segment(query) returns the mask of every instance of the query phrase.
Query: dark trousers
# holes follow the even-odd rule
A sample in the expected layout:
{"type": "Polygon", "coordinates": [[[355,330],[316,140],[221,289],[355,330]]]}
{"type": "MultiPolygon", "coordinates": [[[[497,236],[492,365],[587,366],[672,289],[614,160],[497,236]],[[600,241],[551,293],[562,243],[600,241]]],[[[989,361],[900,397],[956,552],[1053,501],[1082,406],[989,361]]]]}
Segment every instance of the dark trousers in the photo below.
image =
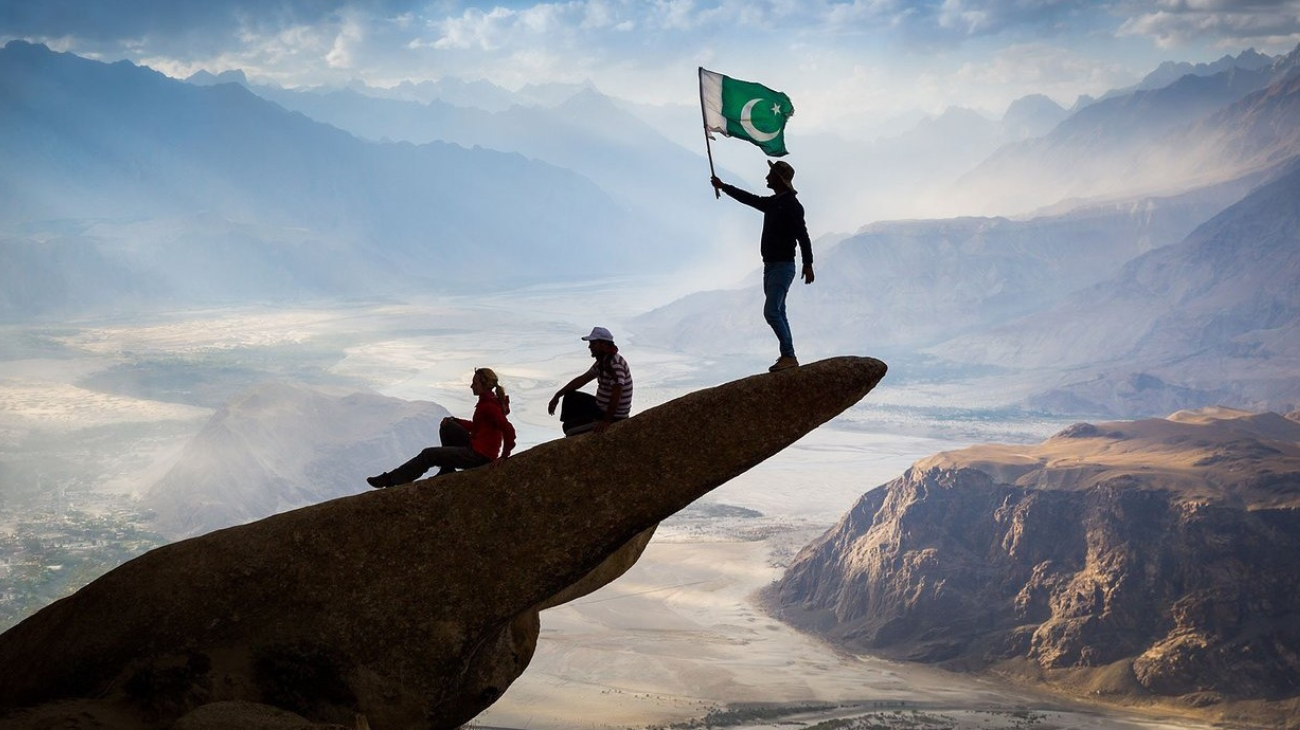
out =
{"type": "Polygon", "coordinates": [[[568,436],[584,433],[592,429],[597,421],[605,417],[606,412],[597,403],[595,396],[581,391],[571,391],[562,397],[560,417],[564,433],[568,436]]]}
{"type": "Polygon", "coordinates": [[[440,440],[441,446],[426,448],[416,456],[388,474],[393,485],[405,484],[417,480],[432,468],[439,467],[439,475],[453,472],[458,469],[472,469],[486,464],[492,460],[476,452],[470,447],[471,439],[468,430],[454,420],[445,420],[440,427],[440,440]]]}

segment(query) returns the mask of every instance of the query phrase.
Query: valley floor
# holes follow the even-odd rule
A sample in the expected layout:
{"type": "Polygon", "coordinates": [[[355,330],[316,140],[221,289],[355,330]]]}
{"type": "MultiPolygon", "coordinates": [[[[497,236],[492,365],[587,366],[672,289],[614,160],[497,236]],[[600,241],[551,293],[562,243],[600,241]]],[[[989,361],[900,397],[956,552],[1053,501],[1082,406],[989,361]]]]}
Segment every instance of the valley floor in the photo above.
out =
{"type": "Polygon", "coordinates": [[[714,713],[715,724],[747,730],[766,730],[790,726],[849,729],[873,727],[1044,728],[1113,730],[1209,728],[1197,722],[1074,705],[1011,687],[998,680],[843,653],[766,615],[755,594],[780,575],[783,558],[813,535],[806,529],[772,527],[773,533],[760,539],[694,534],[666,522],[638,564],[622,578],[598,592],[543,613],[541,638],[532,664],[497,703],[476,720],[474,727],[540,730],[590,730],[682,726],[714,713]],[[736,710],[763,708],[748,715],[736,710]]]}

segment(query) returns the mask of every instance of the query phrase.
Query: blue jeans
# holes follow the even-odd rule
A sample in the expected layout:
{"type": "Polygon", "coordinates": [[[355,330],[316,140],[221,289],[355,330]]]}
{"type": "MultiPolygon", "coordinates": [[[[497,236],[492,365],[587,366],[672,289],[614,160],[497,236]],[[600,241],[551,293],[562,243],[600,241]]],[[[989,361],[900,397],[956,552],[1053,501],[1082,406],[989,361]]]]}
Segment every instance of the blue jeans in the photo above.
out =
{"type": "Polygon", "coordinates": [[[794,358],[795,354],[790,327],[787,319],[785,303],[788,291],[795,278],[796,266],[794,262],[765,263],[763,280],[765,298],[764,317],[775,333],[779,342],[781,356],[794,358]]]}

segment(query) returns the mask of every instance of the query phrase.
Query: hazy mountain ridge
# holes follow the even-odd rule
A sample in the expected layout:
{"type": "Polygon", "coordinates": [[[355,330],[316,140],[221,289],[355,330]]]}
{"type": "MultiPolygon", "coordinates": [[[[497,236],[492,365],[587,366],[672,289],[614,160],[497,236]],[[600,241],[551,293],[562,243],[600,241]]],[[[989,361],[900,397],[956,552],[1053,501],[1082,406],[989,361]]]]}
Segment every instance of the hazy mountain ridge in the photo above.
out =
{"type": "Polygon", "coordinates": [[[1273,169],[1281,162],[1300,154],[1300,68],[1267,86],[1175,135],[1142,155],[1139,165],[1156,168],[1177,169],[1189,180],[1219,175],[1226,171],[1242,174],[1273,169]]]}
{"type": "MultiPolygon", "coordinates": [[[[368,88],[337,90],[293,90],[245,83],[251,91],[286,107],[371,140],[442,141],[519,153],[578,171],[608,190],[623,206],[653,214],[671,208],[681,231],[715,229],[719,212],[698,206],[703,161],[697,108],[687,105],[651,110],[611,98],[590,85],[555,88],[546,104],[534,93],[501,109],[464,107],[436,95],[419,102],[368,88]]],[[[851,161],[872,171],[848,187],[810,175],[800,177],[802,188],[818,201],[818,216],[833,229],[854,229],[874,219],[905,217],[942,209],[946,186],[1003,144],[1045,134],[1068,114],[1044,95],[1030,95],[1011,104],[1002,119],[990,119],[973,110],[956,107],[918,121],[906,130],[874,141],[812,132],[792,137],[789,161],[799,169],[836,169],[851,161]]],[[[207,84],[218,78],[208,75],[193,81],[207,84]]],[[[751,170],[741,170],[748,178],[758,175],[751,170]]],[[[736,174],[720,168],[723,178],[736,174]]]]}
{"type": "Polygon", "coordinates": [[[1114,279],[1073,294],[1054,309],[985,333],[960,338],[931,349],[934,354],[954,361],[1073,371],[1069,382],[1033,400],[1034,405],[1069,412],[1140,414],[1153,407],[1206,405],[1212,403],[1287,411],[1300,404],[1300,388],[1294,376],[1294,364],[1300,356],[1300,263],[1300,159],[1279,176],[1197,228],[1182,242],[1151,251],[1126,264],[1114,279]]]}
{"type": "Polygon", "coordinates": [[[1187,75],[1210,76],[1237,68],[1248,70],[1257,70],[1269,68],[1277,59],[1266,54],[1262,54],[1251,48],[1240,53],[1235,57],[1227,54],[1213,62],[1199,63],[1165,61],[1142,79],[1135,88],[1142,89],[1152,89],[1164,87],[1187,75]]]}
{"type": "Polygon", "coordinates": [[[1300,635],[1300,580],[1288,564],[1300,544],[1300,424],[1277,415],[1212,410],[1138,422],[1077,424],[1037,446],[979,446],[922,460],[901,477],[864,495],[839,524],[802,550],[772,593],[784,618],[856,649],[959,667],[990,667],[1096,700],[1143,701],[1153,698],[1255,726],[1294,727],[1300,635]]]}
{"type": "Polygon", "coordinates": [[[182,452],[175,466],[145,494],[142,502],[157,513],[156,529],[173,538],[186,537],[267,517],[280,512],[352,494],[367,488],[364,478],[404,462],[424,448],[438,443],[439,424],[449,411],[434,403],[403,400],[364,393],[340,395],[293,383],[269,383],[237,394],[211,418],[182,452]]]}
{"type": "MultiPolygon", "coordinates": [[[[361,275],[363,290],[381,294],[431,280],[454,284],[463,280],[591,274],[666,261],[660,254],[687,250],[686,242],[655,235],[661,228],[653,221],[622,210],[590,181],[571,172],[516,155],[435,143],[424,145],[365,143],[342,131],[286,111],[231,83],[199,88],[126,63],[107,65],[15,41],[0,51],[0,87],[12,102],[0,109],[7,132],[0,141],[0,223],[32,244],[57,219],[107,219],[116,221],[215,215],[250,227],[306,228],[333,250],[335,279],[361,275]],[[656,256],[637,241],[657,241],[656,256]],[[611,249],[605,243],[616,237],[628,244],[611,249]]],[[[132,246],[101,250],[102,257],[136,266],[132,246]]],[[[285,255],[278,264],[292,270],[299,258],[285,255]]],[[[322,285],[315,293],[330,296],[339,291],[322,285]]],[[[163,289],[184,290],[165,280],[157,282],[163,289]]],[[[20,247],[9,250],[12,258],[27,252],[20,247]]],[[[18,312],[40,309],[18,303],[18,312]]]]}
{"type": "Polygon", "coordinates": [[[436,97],[424,102],[371,96],[372,90],[298,91],[263,85],[246,85],[255,94],[370,141],[403,141],[419,144],[438,142],[516,153],[574,171],[592,180],[616,200],[620,208],[659,220],[661,226],[674,230],[677,236],[706,237],[718,218],[697,204],[700,194],[708,195],[706,165],[699,149],[685,150],[589,84],[571,88],[564,85],[548,91],[548,96],[564,95],[549,105],[512,104],[497,111],[458,106],[436,97]],[[662,216],[663,210],[676,210],[673,216],[662,216]]]}
{"type": "MultiPolygon", "coordinates": [[[[1213,151],[1213,145],[1201,135],[1192,135],[1196,124],[1259,91],[1286,79],[1300,65],[1300,48],[1264,67],[1235,66],[1211,76],[1185,75],[1164,87],[1138,90],[1093,103],[1075,112],[1043,137],[1007,145],[961,178],[953,192],[974,209],[993,209],[1003,213],[1024,212],[1068,198],[1145,194],[1167,194],[1240,175],[1242,170],[1224,167],[1221,153],[1200,166],[1203,172],[1217,168],[1223,174],[1214,180],[1192,179],[1189,173],[1199,166],[1193,151],[1213,151]]],[[[1267,139],[1287,135],[1284,130],[1258,128],[1250,130],[1267,139]]]]}

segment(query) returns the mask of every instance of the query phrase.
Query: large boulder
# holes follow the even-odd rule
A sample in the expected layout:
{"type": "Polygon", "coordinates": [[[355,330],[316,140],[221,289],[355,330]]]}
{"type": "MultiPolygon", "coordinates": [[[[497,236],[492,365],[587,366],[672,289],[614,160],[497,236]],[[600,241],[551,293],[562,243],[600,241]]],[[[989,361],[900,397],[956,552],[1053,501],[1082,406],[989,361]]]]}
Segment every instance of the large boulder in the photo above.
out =
{"type": "Polygon", "coordinates": [[[353,724],[358,712],[375,728],[455,728],[489,706],[527,666],[537,641],[540,609],[585,593],[612,579],[632,564],[658,522],[776,453],[861,399],[885,375],[885,364],[869,358],[840,357],[781,372],[760,375],[683,396],[599,433],[547,442],[493,467],[334,500],[165,546],[134,559],[0,635],[0,707],[10,710],[0,726],[21,727],[55,704],[99,714],[107,727],[167,727],[178,717],[212,701],[246,701],[288,710],[314,722],[353,724]]]}

